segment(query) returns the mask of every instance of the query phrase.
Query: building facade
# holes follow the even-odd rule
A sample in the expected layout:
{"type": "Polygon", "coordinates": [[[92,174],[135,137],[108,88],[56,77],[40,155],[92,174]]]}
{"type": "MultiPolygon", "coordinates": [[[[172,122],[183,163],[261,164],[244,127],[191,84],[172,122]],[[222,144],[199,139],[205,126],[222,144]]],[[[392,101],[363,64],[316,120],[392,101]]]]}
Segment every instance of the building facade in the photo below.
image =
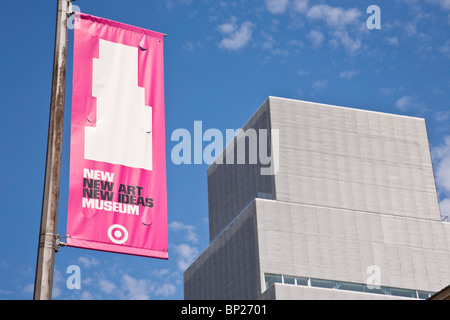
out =
{"type": "Polygon", "coordinates": [[[235,160],[239,150],[239,139],[247,140],[246,150],[249,151],[250,137],[239,136],[223,150],[223,163],[213,163],[208,169],[208,190],[210,245],[184,273],[184,299],[425,299],[448,285],[450,280],[450,224],[442,222],[437,195],[425,123],[423,119],[273,97],[268,97],[243,128],[243,132],[268,132],[267,154],[272,155],[270,164],[250,161],[251,155],[247,153],[243,164],[235,160]],[[261,169],[272,166],[273,174],[261,174],[261,169]]]}

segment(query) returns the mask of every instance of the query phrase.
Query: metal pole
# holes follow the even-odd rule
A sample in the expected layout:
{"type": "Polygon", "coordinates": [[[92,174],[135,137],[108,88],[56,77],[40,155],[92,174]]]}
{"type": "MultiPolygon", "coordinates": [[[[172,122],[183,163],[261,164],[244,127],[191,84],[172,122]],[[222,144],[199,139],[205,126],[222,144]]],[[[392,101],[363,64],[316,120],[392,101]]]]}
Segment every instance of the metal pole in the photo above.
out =
{"type": "Polygon", "coordinates": [[[49,122],[45,176],[39,239],[37,260],[35,281],[34,296],[34,300],[50,300],[52,297],[53,275],[56,246],[56,234],[59,194],[63,131],[66,77],[67,33],[67,24],[69,0],[57,0],[57,14],[54,57],[50,112],[49,122]]]}

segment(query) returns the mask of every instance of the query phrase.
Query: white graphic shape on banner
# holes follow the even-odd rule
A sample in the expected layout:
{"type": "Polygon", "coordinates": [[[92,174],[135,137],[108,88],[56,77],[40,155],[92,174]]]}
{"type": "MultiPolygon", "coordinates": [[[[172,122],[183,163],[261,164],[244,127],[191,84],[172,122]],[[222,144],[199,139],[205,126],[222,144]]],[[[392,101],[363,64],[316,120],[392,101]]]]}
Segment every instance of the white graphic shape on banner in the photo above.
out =
{"type": "Polygon", "coordinates": [[[87,160],[99,161],[131,167],[152,170],[152,108],[145,105],[145,89],[138,86],[138,49],[133,47],[100,39],[99,48],[99,59],[93,59],[93,82],[92,95],[97,98],[97,105],[95,127],[85,126],[85,144],[84,155],[87,160]]]}
{"type": "Polygon", "coordinates": [[[128,232],[126,228],[121,225],[117,224],[110,226],[108,230],[108,236],[111,241],[116,244],[124,244],[128,239],[128,232]]]}

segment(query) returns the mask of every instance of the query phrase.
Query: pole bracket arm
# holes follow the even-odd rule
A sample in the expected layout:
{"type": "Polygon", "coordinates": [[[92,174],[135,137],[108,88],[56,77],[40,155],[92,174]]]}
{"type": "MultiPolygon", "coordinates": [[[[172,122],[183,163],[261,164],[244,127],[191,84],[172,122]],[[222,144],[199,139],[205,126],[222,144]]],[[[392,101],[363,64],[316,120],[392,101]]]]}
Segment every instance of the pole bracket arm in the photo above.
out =
{"type": "MultiPolygon", "coordinates": [[[[68,3],[67,12],[69,16],[69,17],[76,13],[77,12],[78,12],[77,10],[73,10],[73,7],[72,2],[77,1],[75,0],[68,0],[68,3]]],[[[75,7],[77,7],[79,11],[79,9],[76,5],[75,7]]]]}
{"type": "Polygon", "coordinates": [[[51,247],[54,249],[55,253],[59,251],[61,247],[65,247],[66,245],[67,244],[59,240],[61,240],[61,236],[58,234],[48,233],[44,233],[45,236],[50,236],[53,238],[53,242],[45,241],[44,246],[51,247]]]}
{"type": "Polygon", "coordinates": [[[54,248],[55,252],[59,252],[59,251],[61,247],[65,247],[66,243],[59,240],[61,240],[61,236],[58,234],[57,233],[55,237],[55,241],[54,248]]]}

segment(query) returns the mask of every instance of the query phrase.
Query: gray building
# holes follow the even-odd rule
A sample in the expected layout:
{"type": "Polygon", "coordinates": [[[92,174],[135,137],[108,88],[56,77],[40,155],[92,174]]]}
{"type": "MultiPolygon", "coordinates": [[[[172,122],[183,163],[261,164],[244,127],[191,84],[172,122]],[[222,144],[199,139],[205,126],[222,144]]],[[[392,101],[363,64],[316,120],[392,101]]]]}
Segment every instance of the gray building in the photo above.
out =
{"type": "Polygon", "coordinates": [[[450,284],[450,224],[442,222],[439,207],[425,123],[424,119],[273,97],[268,97],[243,128],[243,131],[268,129],[268,154],[272,154],[271,164],[275,174],[261,175],[261,168],[268,167],[267,163],[252,163],[247,153],[244,164],[229,164],[238,151],[239,139],[228,145],[223,152],[225,159],[224,164],[214,163],[207,169],[208,189],[210,244],[184,273],[184,299],[425,299],[450,284]]]}

